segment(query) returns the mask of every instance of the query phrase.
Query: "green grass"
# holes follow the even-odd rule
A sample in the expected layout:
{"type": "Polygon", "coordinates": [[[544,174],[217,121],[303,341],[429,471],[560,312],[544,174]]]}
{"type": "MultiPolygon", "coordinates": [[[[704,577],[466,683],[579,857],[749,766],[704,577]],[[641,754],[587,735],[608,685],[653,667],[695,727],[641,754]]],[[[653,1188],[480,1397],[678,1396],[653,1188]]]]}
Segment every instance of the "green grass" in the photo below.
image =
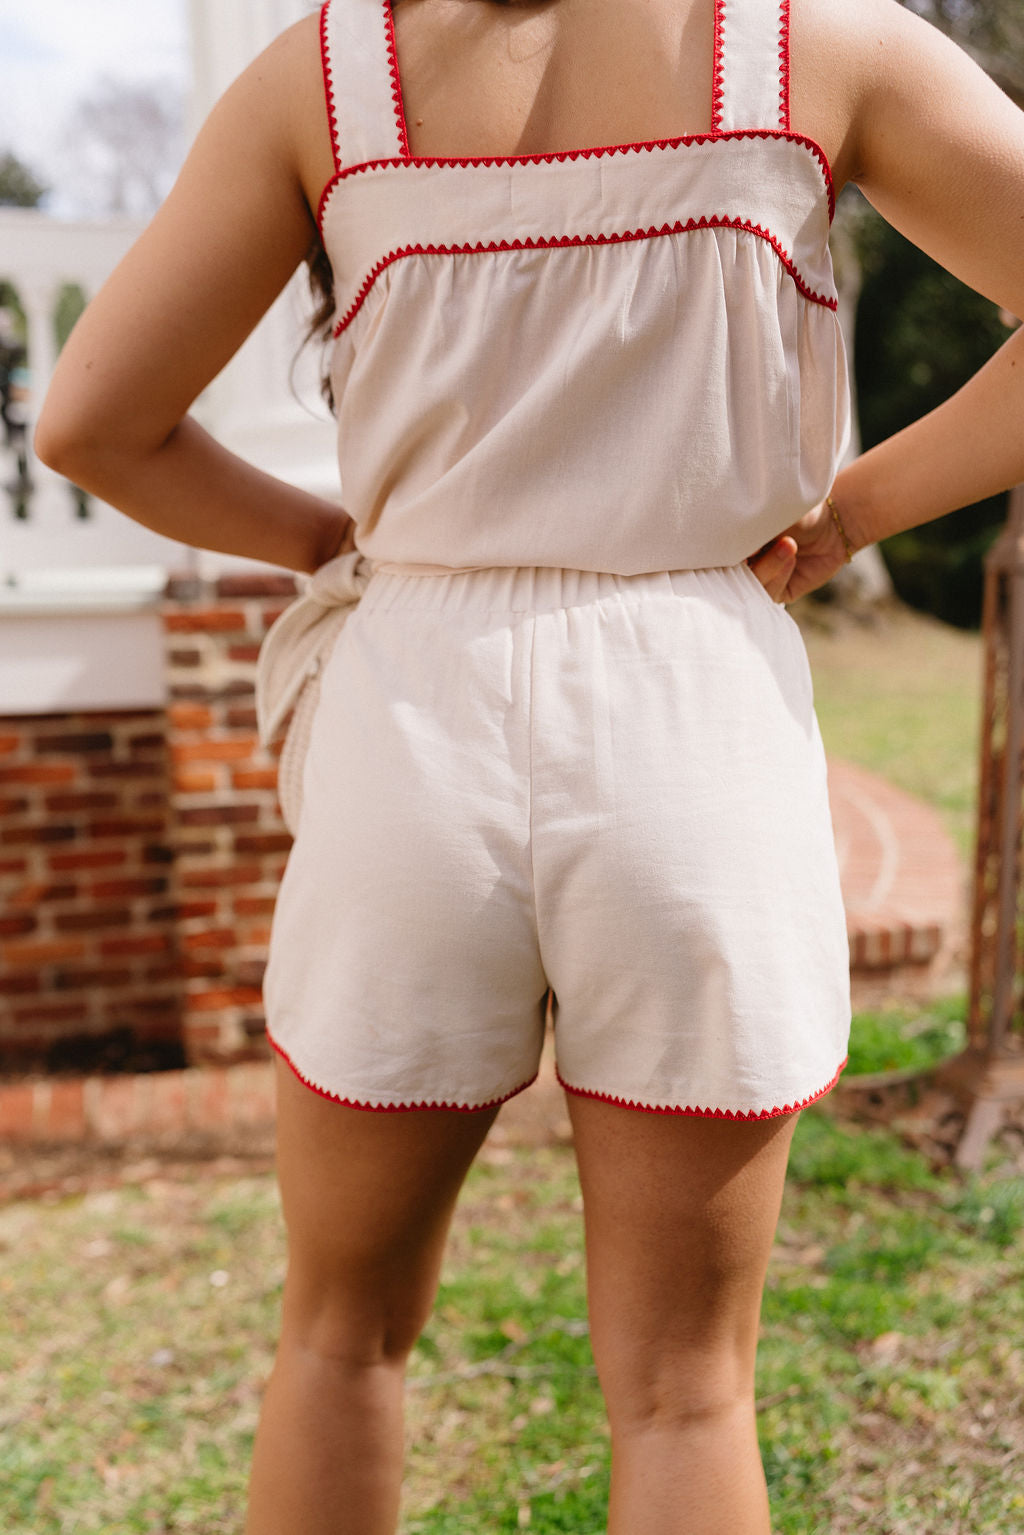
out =
{"type": "Polygon", "coordinates": [[[923,1071],[960,1052],[966,1044],[966,998],[958,996],[937,1001],[913,1010],[905,1007],[861,1012],[854,1015],[851,1029],[848,1074],[854,1076],[899,1070],[923,1071]]]}
{"type": "Polygon", "coordinates": [[[794,610],[804,634],[814,678],[816,707],[826,750],[881,774],[899,787],[937,807],[962,853],[973,847],[982,688],[982,646],[980,636],[960,631],[905,609],[887,610],[869,625],[848,619],[824,629],[828,614],[805,602],[794,610]]]}
{"type": "MultiPolygon", "coordinates": [[[[763,1455],[772,1495],[776,1535],[859,1535],[863,1531],[1005,1535],[1024,1527],[1024,1178],[940,1174],[888,1132],[845,1125],[825,1109],[801,1116],[765,1301],[758,1384],[763,1455]]],[[[5,1325],[0,1336],[0,1528],[37,1535],[159,1535],[240,1533],[253,1431],[276,1332],[284,1256],[276,1187],[270,1177],[167,1179],[72,1198],[30,1202],[0,1210],[0,1289],[5,1325]]],[[[457,1216],[437,1309],[412,1362],[405,1535],[460,1535],[480,1531],[601,1532],[608,1484],[609,1443],[586,1330],[579,1187],[569,1149],[516,1150],[489,1144],[471,1175],[457,1216]]]]}

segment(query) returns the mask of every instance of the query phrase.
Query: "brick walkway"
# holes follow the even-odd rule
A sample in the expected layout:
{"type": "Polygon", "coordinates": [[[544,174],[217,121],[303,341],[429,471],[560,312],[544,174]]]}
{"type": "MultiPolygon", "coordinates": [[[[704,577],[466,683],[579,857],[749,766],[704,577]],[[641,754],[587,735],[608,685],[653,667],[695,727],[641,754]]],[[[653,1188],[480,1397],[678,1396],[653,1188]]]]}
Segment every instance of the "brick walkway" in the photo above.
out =
{"type": "MultiPolygon", "coordinates": [[[[830,790],[850,936],[855,1000],[866,1001],[872,981],[886,990],[926,990],[942,974],[942,962],[962,948],[967,886],[965,869],[936,812],[864,770],[838,761],[830,763],[830,790]]],[[[270,1145],[273,1121],[273,1066],[265,1063],[141,1075],[44,1080],[0,1086],[0,1146],[119,1146],[145,1142],[173,1147],[242,1143],[270,1145]]],[[[567,1133],[564,1105],[547,1062],[538,1084],[506,1107],[499,1122],[500,1134],[531,1139],[567,1133]]],[[[6,1183],[0,1166],[0,1194],[6,1183]]]]}

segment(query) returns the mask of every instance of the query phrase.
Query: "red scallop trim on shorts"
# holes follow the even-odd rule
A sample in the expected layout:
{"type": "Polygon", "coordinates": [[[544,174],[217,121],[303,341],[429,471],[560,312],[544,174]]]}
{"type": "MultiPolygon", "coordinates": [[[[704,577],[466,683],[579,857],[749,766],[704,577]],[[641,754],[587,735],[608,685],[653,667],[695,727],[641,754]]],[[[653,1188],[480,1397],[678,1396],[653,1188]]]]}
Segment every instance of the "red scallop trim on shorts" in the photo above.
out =
{"type": "Polygon", "coordinates": [[[714,11],[714,44],[712,90],[712,130],[716,133],[720,131],[724,105],[724,74],[725,70],[724,43],[725,0],[715,0],[714,11]]]}
{"type": "Polygon", "coordinates": [[[824,1087],[798,1102],[788,1105],[756,1112],[747,1112],[708,1108],[648,1105],[640,1102],[573,1086],[557,1073],[559,1083],[568,1093],[647,1113],[693,1117],[741,1122],[752,1122],[768,1120],[789,1115],[799,1111],[821,1098],[835,1086],[848,1061],[848,1057],[843,1060],[831,1081],[824,1087]]]}
{"type": "Polygon", "coordinates": [[[384,170],[426,168],[467,168],[528,165],[603,158],[609,156],[667,151],[710,143],[758,138],[786,140],[807,149],[819,165],[827,192],[830,224],[835,216],[835,193],[833,172],[825,151],[810,137],[777,128],[746,128],[691,134],[668,139],[533,154],[477,157],[410,156],[386,158],[357,163],[340,169],[323,188],[316,219],[321,228],[327,203],[341,182],[351,176],[384,170]]]}
{"type": "Polygon", "coordinates": [[[781,14],[779,52],[780,60],[780,122],[784,131],[789,132],[791,123],[790,108],[790,35],[791,5],[790,0],[781,0],[781,14]]]}
{"type": "Polygon", "coordinates": [[[378,1113],[405,1113],[428,1109],[472,1113],[499,1106],[526,1089],[536,1080],[536,1073],[531,1078],[504,1094],[479,1104],[467,1105],[441,1101],[416,1101],[405,1103],[393,1103],[377,1104],[345,1098],[319,1086],[302,1073],[288,1054],[267,1031],[267,1037],[270,1044],[302,1084],[318,1095],[342,1106],[378,1113]]]}
{"type": "Polygon", "coordinates": [[[394,263],[414,255],[450,256],[561,248],[576,248],[606,246],[716,228],[730,228],[751,233],[772,246],[800,293],[809,301],[833,311],[838,309],[838,301],[815,292],[802,279],[792,259],[775,236],[769,231],[748,221],[717,216],[703,217],[644,230],[626,231],[622,233],[508,240],[457,245],[411,245],[399,248],[378,261],[367,276],[348,310],[334,328],[333,335],[336,340],[355,318],[381,273],[394,263]]]}
{"type": "Polygon", "coordinates": [[[409,158],[411,154],[407,130],[398,60],[391,0],[383,0],[384,19],[387,42],[389,69],[392,85],[392,94],[400,149],[403,158],[409,158]]]}
{"type": "Polygon", "coordinates": [[[336,109],[330,48],[328,16],[331,0],[325,0],[320,12],[320,36],[321,58],[325,90],[325,97],[329,121],[334,161],[336,172],[341,173],[342,165],[338,122],[336,109]]]}

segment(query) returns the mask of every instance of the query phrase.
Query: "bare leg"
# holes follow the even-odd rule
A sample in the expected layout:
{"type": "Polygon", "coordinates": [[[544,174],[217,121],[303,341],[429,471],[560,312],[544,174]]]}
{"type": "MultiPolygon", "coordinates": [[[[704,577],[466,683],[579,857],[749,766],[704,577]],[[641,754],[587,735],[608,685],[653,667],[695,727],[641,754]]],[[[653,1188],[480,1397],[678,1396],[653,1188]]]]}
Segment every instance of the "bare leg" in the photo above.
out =
{"type": "Polygon", "coordinates": [[[608,1535],[770,1535],[769,1509],[754,1420],[754,1366],[764,1277],[778,1216],[795,1117],[747,1123],[651,1114],[572,1096],[569,1100],[584,1198],[592,1343],[612,1429],[613,1463],[608,1535]]]}
{"type": "Polygon", "coordinates": [[[265,1397],[253,1456],[246,1535],[392,1535],[397,1525],[403,1450],[402,1394],[406,1360],[433,1304],[447,1231],[461,1182],[498,1111],[377,1113],[342,1107],[309,1091],[280,1060],[278,1064],[278,1169],[290,1246],[280,1342],[265,1397]]]}

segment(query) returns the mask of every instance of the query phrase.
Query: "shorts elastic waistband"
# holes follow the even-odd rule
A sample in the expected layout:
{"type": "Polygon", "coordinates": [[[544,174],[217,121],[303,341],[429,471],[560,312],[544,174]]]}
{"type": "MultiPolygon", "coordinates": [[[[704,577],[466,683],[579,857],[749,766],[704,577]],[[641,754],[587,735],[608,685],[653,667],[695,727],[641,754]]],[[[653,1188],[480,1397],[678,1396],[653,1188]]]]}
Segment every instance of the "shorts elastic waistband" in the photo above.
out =
{"type": "Polygon", "coordinates": [[[396,607],[430,610],[513,612],[542,612],[587,605],[610,598],[641,600],[656,596],[701,594],[757,579],[746,565],[713,568],[644,572],[628,575],[570,568],[505,566],[450,570],[384,563],[376,567],[360,602],[361,610],[396,607]]]}

